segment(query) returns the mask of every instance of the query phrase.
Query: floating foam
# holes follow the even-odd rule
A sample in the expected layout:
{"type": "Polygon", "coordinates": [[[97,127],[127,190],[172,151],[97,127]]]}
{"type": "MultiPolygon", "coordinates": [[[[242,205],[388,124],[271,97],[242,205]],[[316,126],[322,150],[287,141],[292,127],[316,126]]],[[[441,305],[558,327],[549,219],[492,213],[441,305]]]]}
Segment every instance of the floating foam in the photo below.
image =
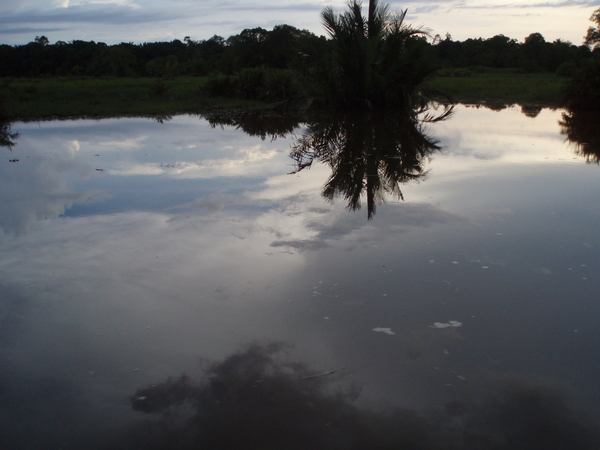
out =
{"type": "Polygon", "coordinates": [[[373,329],[373,331],[377,332],[381,332],[390,335],[395,335],[395,333],[390,329],[392,328],[387,328],[378,327],[373,329]]]}
{"type": "Polygon", "coordinates": [[[450,327],[458,327],[462,326],[462,322],[452,320],[447,323],[436,322],[431,326],[435,328],[441,328],[439,329],[450,327]]]}

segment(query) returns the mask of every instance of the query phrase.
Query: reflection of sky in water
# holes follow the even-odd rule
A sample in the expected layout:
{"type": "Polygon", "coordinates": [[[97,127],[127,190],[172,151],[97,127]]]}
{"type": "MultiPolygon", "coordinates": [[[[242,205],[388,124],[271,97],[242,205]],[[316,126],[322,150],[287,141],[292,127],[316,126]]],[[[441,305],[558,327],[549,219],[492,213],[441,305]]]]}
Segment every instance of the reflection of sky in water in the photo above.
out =
{"type": "Polygon", "coordinates": [[[295,354],[324,372],[345,367],[345,377],[363,384],[362,403],[422,407],[453,398],[483,394],[490,385],[508,377],[565,386],[579,403],[590,409],[600,401],[598,308],[598,168],[573,157],[558,130],[559,112],[544,109],[537,118],[529,118],[512,109],[499,112],[461,107],[453,119],[430,127],[430,133],[446,147],[430,161],[426,181],[403,187],[405,201],[381,205],[373,221],[367,221],[365,212],[348,213],[342,200],[329,204],[319,195],[330,170],[320,165],[292,176],[288,140],[262,141],[232,129],[212,129],[201,119],[181,116],[163,124],[141,119],[16,124],[13,128],[21,134],[11,154],[19,163],[0,162],[0,189],[4,198],[0,210],[0,287],[2,291],[0,347],[1,381],[10,386],[0,418],[17,427],[28,417],[27,407],[39,410],[39,421],[51,420],[53,406],[40,406],[39,396],[50,395],[75,427],[94,413],[101,429],[133,415],[124,399],[137,388],[183,372],[198,373],[197,357],[220,358],[251,340],[283,339],[295,345],[295,354]],[[434,323],[462,322],[460,327],[435,328],[434,323]],[[390,328],[394,334],[372,331],[390,328]]]}

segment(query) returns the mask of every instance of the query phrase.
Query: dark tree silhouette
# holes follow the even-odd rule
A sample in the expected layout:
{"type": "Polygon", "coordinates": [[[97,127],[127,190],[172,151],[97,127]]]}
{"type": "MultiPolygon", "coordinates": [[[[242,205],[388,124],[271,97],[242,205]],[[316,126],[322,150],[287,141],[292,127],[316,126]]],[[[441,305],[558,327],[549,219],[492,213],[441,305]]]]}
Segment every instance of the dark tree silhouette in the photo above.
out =
{"type": "MultiPolygon", "coordinates": [[[[568,108],[572,111],[591,110],[600,111],[600,52],[597,46],[600,44],[598,27],[590,27],[584,42],[588,45],[593,45],[595,49],[592,53],[591,57],[581,63],[577,68],[567,89],[568,108]]],[[[600,26],[600,9],[597,9],[590,19],[600,26]]]]}
{"type": "Polygon", "coordinates": [[[592,47],[592,48],[597,49],[600,45],[600,8],[597,8],[591,16],[589,20],[593,22],[596,26],[589,27],[587,33],[585,37],[585,44],[592,47]]]}
{"type": "Polygon", "coordinates": [[[324,70],[317,72],[322,78],[316,78],[314,84],[317,88],[315,95],[327,99],[331,106],[344,109],[403,108],[411,108],[429,100],[425,83],[434,71],[423,51],[422,38],[428,35],[426,30],[405,24],[406,9],[397,15],[391,13],[389,5],[380,5],[377,0],[370,0],[367,17],[363,16],[361,3],[355,0],[348,4],[348,9],[345,13],[337,14],[329,7],[322,12],[322,20],[325,28],[332,40],[333,50],[332,62],[328,70],[324,70]]]}

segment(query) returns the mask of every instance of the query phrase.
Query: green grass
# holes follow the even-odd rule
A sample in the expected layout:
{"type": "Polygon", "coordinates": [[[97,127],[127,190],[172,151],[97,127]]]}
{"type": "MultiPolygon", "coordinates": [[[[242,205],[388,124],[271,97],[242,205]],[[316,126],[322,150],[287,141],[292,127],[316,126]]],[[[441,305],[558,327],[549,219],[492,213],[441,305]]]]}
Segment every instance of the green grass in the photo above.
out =
{"type": "MultiPolygon", "coordinates": [[[[9,79],[0,79],[0,98],[10,118],[21,120],[33,120],[74,117],[166,116],[182,113],[198,112],[217,109],[246,109],[265,108],[267,104],[255,101],[212,97],[208,96],[203,89],[208,77],[179,77],[169,80],[146,78],[72,78],[9,79]]],[[[433,87],[450,95],[455,101],[471,103],[481,102],[510,104],[515,103],[560,105],[567,79],[547,74],[487,73],[474,73],[469,76],[455,77],[438,77],[431,83],[433,87]]]]}
{"type": "Polygon", "coordinates": [[[559,106],[563,103],[564,88],[569,79],[551,74],[486,73],[474,73],[469,76],[459,77],[438,77],[431,82],[432,87],[448,94],[455,101],[467,103],[532,103],[559,106]]]}
{"type": "Polygon", "coordinates": [[[257,108],[262,103],[240,100],[208,97],[203,90],[207,77],[181,77],[170,80],[147,78],[69,78],[9,79],[0,80],[0,89],[9,117],[22,120],[31,120],[74,117],[99,117],[168,115],[217,109],[257,108]]]}

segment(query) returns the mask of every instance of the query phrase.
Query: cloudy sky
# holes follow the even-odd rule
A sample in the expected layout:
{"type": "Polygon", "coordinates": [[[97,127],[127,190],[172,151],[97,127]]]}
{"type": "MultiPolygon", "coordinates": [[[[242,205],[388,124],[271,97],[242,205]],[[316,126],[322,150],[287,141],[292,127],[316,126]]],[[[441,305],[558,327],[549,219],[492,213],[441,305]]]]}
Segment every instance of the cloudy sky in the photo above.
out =
{"type": "MultiPolygon", "coordinates": [[[[179,39],[189,36],[195,40],[207,39],[216,34],[227,37],[246,28],[259,27],[269,29],[278,24],[287,24],[324,34],[320,21],[320,13],[326,5],[342,9],[346,0],[258,0],[251,2],[240,0],[3,0],[0,4],[0,43],[13,45],[29,43],[35,36],[46,35],[52,44],[59,40],[70,41],[76,39],[100,41],[112,44],[123,42],[137,43],[179,39]]],[[[425,25],[435,34],[444,35],[449,32],[454,40],[462,40],[472,37],[490,37],[501,33],[521,41],[532,32],[540,32],[549,42],[559,38],[580,45],[590,23],[588,19],[594,10],[600,6],[600,0],[427,0],[411,2],[389,1],[393,9],[408,9],[408,20],[415,25],[425,25]]]]}

